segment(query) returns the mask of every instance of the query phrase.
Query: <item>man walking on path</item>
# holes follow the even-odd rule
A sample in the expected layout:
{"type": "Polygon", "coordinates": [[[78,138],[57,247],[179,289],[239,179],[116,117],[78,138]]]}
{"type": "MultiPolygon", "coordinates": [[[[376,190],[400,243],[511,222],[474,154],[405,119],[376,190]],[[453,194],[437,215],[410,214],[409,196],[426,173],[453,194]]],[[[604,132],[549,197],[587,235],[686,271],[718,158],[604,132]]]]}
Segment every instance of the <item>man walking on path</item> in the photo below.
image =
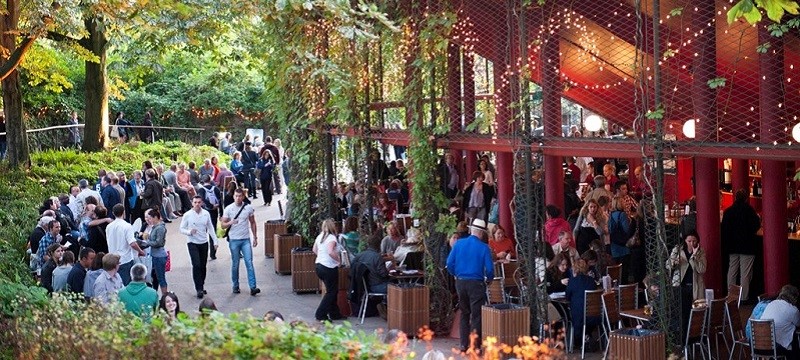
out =
{"type": "MultiPolygon", "coordinates": [[[[216,187],[212,181],[210,176],[204,175],[202,180],[203,184],[199,189],[197,194],[203,199],[203,204],[202,208],[209,213],[214,231],[215,232],[217,228],[217,220],[219,217],[220,199],[222,199],[222,194],[220,189],[216,187]]],[[[217,246],[213,246],[209,248],[210,252],[210,258],[215,261],[216,258],[216,250],[217,246]]],[[[218,245],[216,241],[214,243],[218,245]]]]}
{"type": "Polygon", "coordinates": [[[180,233],[187,235],[188,249],[192,265],[192,274],[196,292],[197,292],[197,298],[202,299],[206,293],[204,287],[207,270],[206,265],[209,252],[209,236],[212,241],[212,246],[216,249],[218,246],[218,239],[216,235],[216,229],[214,226],[209,212],[202,208],[204,202],[202,197],[196,195],[192,200],[192,209],[184,214],[180,227],[180,233]]]}
{"type": "Polygon", "coordinates": [[[494,267],[490,247],[479,238],[486,235],[487,230],[485,221],[481,219],[475,219],[470,227],[472,235],[456,242],[447,259],[447,269],[456,278],[456,289],[459,300],[461,313],[460,326],[460,351],[465,352],[470,346],[470,332],[474,332],[478,335],[474,346],[479,349],[481,342],[481,307],[487,302],[486,291],[486,283],[494,280],[494,267]]]}
{"type": "Polygon", "coordinates": [[[140,248],[134,237],[134,231],[131,225],[124,220],[124,205],[120,203],[113,206],[113,213],[116,219],[107,226],[106,231],[109,252],[120,256],[118,273],[122,279],[123,285],[127,285],[131,281],[130,270],[133,266],[135,256],[145,256],[144,251],[140,248]]]}
{"type": "Polygon", "coordinates": [[[749,301],[749,287],[753,272],[753,266],[756,248],[756,234],[761,226],[759,217],[753,207],[748,203],[749,195],[747,189],[740,189],[736,192],[734,203],[724,211],[721,223],[721,230],[720,235],[724,253],[729,253],[729,266],[727,278],[728,285],[736,284],[737,277],[741,275],[741,293],[742,301],[749,301]]]}
{"type": "Polygon", "coordinates": [[[234,202],[224,209],[222,220],[222,227],[227,229],[227,236],[231,253],[232,263],[231,273],[232,279],[233,293],[236,294],[240,293],[239,280],[239,260],[243,256],[247,272],[248,282],[250,289],[250,294],[254,296],[262,291],[257,287],[252,255],[252,248],[257,247],[258,241],[257,228],[253,207],[244,203],[244,192],[240,189],[235,189],[234,202]],[[251,248],[250,237],[251,230],[253,238],[251,248]]]}

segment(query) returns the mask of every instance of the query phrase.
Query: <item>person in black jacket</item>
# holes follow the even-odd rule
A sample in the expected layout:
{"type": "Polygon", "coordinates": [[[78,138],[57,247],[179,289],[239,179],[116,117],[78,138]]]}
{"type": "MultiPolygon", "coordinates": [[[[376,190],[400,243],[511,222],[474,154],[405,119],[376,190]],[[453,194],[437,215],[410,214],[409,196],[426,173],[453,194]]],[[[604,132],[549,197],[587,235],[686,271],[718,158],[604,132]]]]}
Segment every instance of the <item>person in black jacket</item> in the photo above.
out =
{"type": "Polygon", "coordinates": [[[750,193],[745,189],[740,189],[736,192],[734,203],[723,213],[720,236],[724,253],[729,253],[729,265],[727,279],[729,285],[736,284],[737,277],[741,274],[742,301],[749,301],[749,287],[753,272],[753,266],[756,249],[756,234],[760,227],[760,219],[756,212],[748,202],[750,193]]]}
{"type": "Polygon", "coordinates": [[[258,198],[256,190],[255,173],[257,163],[258,159],[258,155],[253,150],[250,141],[245,143],[244,151],[242,151],[242,173],[245,178],[245,186],[248,190],[248,195],[254,199],[258,198]]]}
{"type": "Polygon", "coordinates": [[[467,210],[467,216],[470,220],[478,218],[486,221],[488,217],[489,209],[491,205],[491,201],[495,194],[494,186],[487,185],[484,181],[484,174],[478,170],[473,173],[473,181],[465,188],[463,200],[463,204],[467,210]]]}

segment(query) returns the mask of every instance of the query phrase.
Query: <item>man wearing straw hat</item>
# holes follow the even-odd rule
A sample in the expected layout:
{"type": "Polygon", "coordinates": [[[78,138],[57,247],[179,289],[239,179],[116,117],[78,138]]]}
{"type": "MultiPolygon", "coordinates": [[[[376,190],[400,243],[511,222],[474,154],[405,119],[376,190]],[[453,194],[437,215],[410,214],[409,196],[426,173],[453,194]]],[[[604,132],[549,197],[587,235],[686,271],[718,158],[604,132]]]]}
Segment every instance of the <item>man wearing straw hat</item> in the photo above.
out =
{"type": "Polygon", "coordinates": [[[481,306],[487,302],[486,291],[486,283],[494,279],[494,267],[489,246],[480,239],[487,234],[486,222],[482,219],[474,219],[470,227],[471,235],[456,242],[447,259],[447,269],[456,279],[456,289],[459,300],[459,306],[461,311],[460,328],[460,351],[465,352],[470,346],[470,334],[474,331],[478,336],[474,348],[480,348],[481,340],[481,306]]]}

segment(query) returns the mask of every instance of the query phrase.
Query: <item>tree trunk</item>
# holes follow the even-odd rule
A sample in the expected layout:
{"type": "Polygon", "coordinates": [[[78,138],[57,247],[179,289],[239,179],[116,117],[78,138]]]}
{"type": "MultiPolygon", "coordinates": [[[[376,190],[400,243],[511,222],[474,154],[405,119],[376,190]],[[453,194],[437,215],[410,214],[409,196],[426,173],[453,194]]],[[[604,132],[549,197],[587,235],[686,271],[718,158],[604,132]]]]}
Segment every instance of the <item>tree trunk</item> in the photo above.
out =
{"type": "MultiPolygon", "coordinates": [[[[19,83],[19,74],[18,70],[13,70],[2,81],[4,113],[6,120],[8,148],[7,156],[9,163],[13,166],[29,166],[30,158],[26,128],[23,118],[22,100],[19,83]]],[[[16,48],[16,35],[20,9],[20,3],[16,0],[7,0],[6,15],[0,15],[0,37],[2,44],[8,51],[13,53],[16,48]]],[[[2,60],[3,64],[12,60],[7,58],[2,60]]]]}
{"type": "Polygon", "coordinates": [[[87,151],[98,151],[103,150],[107,142],[109,130],[108,107],[107,55],[108,42],[103,29],[103,20],[97,18],[85,20],[85,25],[88,32],[88,37],[81,41],[81,45],[98,57],[99,62],[85,61],[85,68],[86,72],[85,79],[86,83],[85,98],[85,123],[83,149],[87,151]]]}

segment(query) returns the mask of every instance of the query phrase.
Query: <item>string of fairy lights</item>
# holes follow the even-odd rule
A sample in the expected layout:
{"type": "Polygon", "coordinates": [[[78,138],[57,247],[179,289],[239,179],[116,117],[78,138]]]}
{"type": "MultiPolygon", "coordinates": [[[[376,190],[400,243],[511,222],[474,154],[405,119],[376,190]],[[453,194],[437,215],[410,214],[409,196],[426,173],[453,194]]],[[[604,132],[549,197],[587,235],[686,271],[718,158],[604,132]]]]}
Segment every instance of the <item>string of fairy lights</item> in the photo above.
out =
{"type": "MultiPolygon", "coordinates": [[[[674,94],[684,95],[692,91],[693,63],[701,54],[696,51],[693,40],[718,26],[734,2],[730,0],[716,10],[714,19],[699,26],[689,20],[701,9],[686,2],[687,6],[674,9],[658,20],[665,34],[661,36],[666,48],[663,55],[657,59],[634,46],[634,32],[624,33],[617,18],[631,18],[635,15],[630,4],[619,2],[616,7],[599,12],[575,8],[559,9],[545,19],[535,28],[528,44],[529,57],[526,61],[518,56],[502,66],[495,61],[495,76],[499,76],[494,93],[495,113],[512,104],[503,104],[512,83],[510,79],[537,74],[546,66],[551,66],[558,74],[565,93],[576,88],[587,90],[611,90],[625,86],[621,91],[633,91],[634,79],[638,76],[644,77],[651,88],[653,67],[657,63],[664,73],[662,84],[674,94]],[[542,64],[540,58],[543,45],[554,38],[560,42],[559,61],[542,64]],[[644,56],[646,60],[640,70],[631,68],[636,56],[644,56]],[[594,84],[581,79],[598,79],[594,84]]],[[[755,26],[744,23],[736,23],[729,26],[721,27],[719,33],[724,36],[717,39],[718,53],[729,44],[735,52],[735,58],[717,58],[717,71],[719,78],[728,83],[718,87],[719,124],[716,130],[721,133],[746,133],[748,142],[758,141],[761,131],[759,116],[759,95],[757,83],[745,86],[754,79],[750,73],[758,71],[755,41],[744,42],[758,31],[755,26]],[[750,121],[719,121],[729,115],[729,110],[748,109],[750,121]]],[[[458,12],[458,20],[453,29],[453,40],[460,44],[464,55],[472,56],[481,40],[475,30],[474,13],[467,13],[463,9],[458,12]]],[[[795,116],[788,116],[781,123],[781,131],[787,135],[785,143],[791,145],[793,140],[800,143],[800,124],[795,116]]],[[[686,118],[683,122],[683,139],[693,139],[698,120],[686,118]]],[[[796,68],[788,56],[784,80],[788,90],[800,91],[788,88],[796,68]]],[[[691,109],[691,104],[682,104],[675,97],[666,99],[676,108],[691,109]]],[[[774,102],[778,108],[783,109],[787,99],[774,102]]],[[[492,131],[496,133],[498,124],[492,125],[492,131]]],[[[609,104],[605,106],[623,106],[627,104],[609,104]]],[[[777,54],[773,48],[768,54],[777,54]]],[[[774,146],[782,141],[772,141],[774,146]]],[[[786,41],[798,41],[794,38],[786,41]]],[[[763,81],[766,75],[761,75],[763,81]]]]}

